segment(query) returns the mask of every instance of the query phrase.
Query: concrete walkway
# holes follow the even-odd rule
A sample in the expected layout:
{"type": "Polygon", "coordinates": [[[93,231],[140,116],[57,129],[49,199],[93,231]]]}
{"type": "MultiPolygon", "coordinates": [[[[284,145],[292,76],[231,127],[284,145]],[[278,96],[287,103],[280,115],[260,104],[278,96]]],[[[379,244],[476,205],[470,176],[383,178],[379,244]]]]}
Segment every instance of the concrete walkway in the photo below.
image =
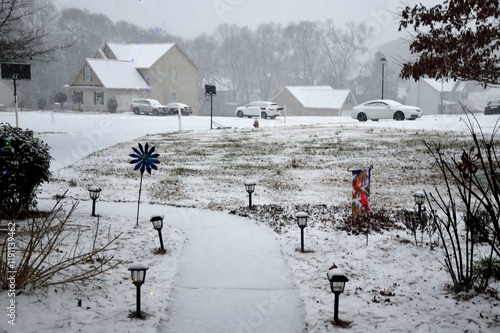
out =
{"type": "Polygon", "coordinates": [[[219,212],[184,209],[170,215],[168,219],[172,225],[185,231],[188,240],[180,260],[168,313],[168,321],[165,328],[158,332],[219,332],[265,332],[282,333],[302,332],[304,325],[304,312],[300,299],[298,290],[292,279],[292,272],[282,257],[280,247],[272,230],[259,226],[250,220],[219,212]]]}
{"type": "MultiPolygon", "coordinates": [[[[298,289],[293,280],[292,271],[282,257],[280,246],[273,231],[250,220],[221,212],[156,205],[150,205],[143,203],[141,207],[141,220],[146,211],[148,215],[164,215],[164,223],[184,231],[187,240],[178,263],[178,269],[167,311],[158,324],[157,333],[172,333],[176,332],[189,333],[227,333],[231,332],[240,333],[258,332],[263,333],[288,333],[303,332],[305,314],[298,289]]],[[[99,213],[104,215],[135,216],[137,207],[136,203],[99,202],[99,213]]],[[[81,201],[78,208],[91,211],[91,201],[81,201]]],[[[40,206],[52,207],[54,200],[39,200],[40,206]]]]}

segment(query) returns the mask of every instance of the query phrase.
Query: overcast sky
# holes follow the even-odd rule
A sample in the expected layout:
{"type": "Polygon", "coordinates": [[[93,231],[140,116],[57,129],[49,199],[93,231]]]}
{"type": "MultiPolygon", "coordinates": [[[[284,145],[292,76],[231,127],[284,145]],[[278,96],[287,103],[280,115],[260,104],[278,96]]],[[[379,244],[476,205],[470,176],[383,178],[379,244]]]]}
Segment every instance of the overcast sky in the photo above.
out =
{"type": "Polygon", "coordinates": [[[102,13],[114,21],[125,20],[142,27],[159,27],[168,33],[186,38],[193,38],[205,32],[210,35],[219,24],[225,23],[246,26],[252,29],[263,23],[275,22],[285,25],[290,22],[325,20],[330,19],[339,27],[343,27],[346,22],[365,22],[375,29],[375,39],[379,44],[397,38],[397,19],[394,13],[405,3],[413,4],[417,2],[434,5],[443,1],[437,0],[422,0],[418,1],[406,0],[181,0],[53,0],[60,8],[71,7],[86,8],[93,12],[102,13]]]}

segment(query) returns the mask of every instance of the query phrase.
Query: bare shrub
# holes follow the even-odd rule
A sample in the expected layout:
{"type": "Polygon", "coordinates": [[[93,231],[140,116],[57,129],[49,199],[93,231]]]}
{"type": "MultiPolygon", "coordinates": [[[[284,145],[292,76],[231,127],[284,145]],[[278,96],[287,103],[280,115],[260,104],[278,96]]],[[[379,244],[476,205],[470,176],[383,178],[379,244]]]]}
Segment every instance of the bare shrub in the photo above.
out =
{"type": "MultiPolygon", "coordinates": [[[[21,221],[12,221],[8,226],[13,226],[5,236],[4,242],[0,249],[0,255],[2,259],[0,265],[0,276],[15,274],[16,289],[20,290],[25,287],[36,288],[62,284],[79,282],[88,280],[116,267],[120,263],[113,260],[113,256],[106,255],[109,247],[121,234],[108,241],[104,246],[96,248],[95,244],[97,237],[97,227],[91,241],[82,243],[82,231],[78,232],[73,246],[67,250],[68,237],[75,231],[68,228],[68,222],[78,204],[74,202],[66,213],[63,209],[59,200],[48,214],[38,214],[26,221],[25,228],[15,228],[16,223],[21,225],[21,221]]],[[[8,281],[4,278],[0,284],[1,289],[8,289],[8,281]]]]}

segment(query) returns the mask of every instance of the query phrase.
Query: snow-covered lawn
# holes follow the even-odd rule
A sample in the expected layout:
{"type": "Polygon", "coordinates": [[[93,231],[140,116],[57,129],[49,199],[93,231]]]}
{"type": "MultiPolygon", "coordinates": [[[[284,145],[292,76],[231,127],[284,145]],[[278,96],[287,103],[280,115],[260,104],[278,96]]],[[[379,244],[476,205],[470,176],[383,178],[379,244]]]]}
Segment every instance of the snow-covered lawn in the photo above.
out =
{"type": "MultiPolygon", "coordinates": [[[[148,212],[147,203],[164,211],[192,208],[217,210],[228,214],[231,210],[243,210],[249,201],[242,182],[251,179],[258,183],[252,201],[260,209],[272,204],[284,210],[290,218],[273,221],[271,216],[254,221],[264,228],[273,227],[300,291],[306,314],[304,332],[332,332],[341,329],[332,324],[334,298],[325,274],[333,263],[344,270],[349,279],[344,293],[340,297],[340,318],[347,322],[345,332],[498,332],[500,328],[499,299],[486,295],[466,295],[459,299],[445,290],[449,280],[440,261],[443,257],[440,248],[416,247],[406,230],[396,228],[368,236],[351,234],[336,228],[340,216],[333,214],[327,218],[316,211],[324,204],[329,209],[349,209],[351,193],[351,169],[373,166],[371,184],[371,206],[373,211],[414,208],[412,193],[418,190],[432,191],[434,187],[441,187],[440,178],[424,143],[440,144],[444,151],[469,147],[469,132],[461,116],[426,116],[414,121],[385,121],[361,123],[350,118],[292,117],[260,121],[260,128],[253,128],[253,119],[219,118],[215,121],[231,128],[210,130],[209,117],[182,117],[182,132],[178,132],[177,117],[153,117],[124,114],[87,114],[27,112],[20,116],[21,126],[30,128],[54,147],[56,158],[52,182],[43,185],[38,196],[43,202],[67,191],[68,201],[82,201],[74,218],[74,228],[96,229],[96,219],[90,216],[89,185],[100,186],[102,192],[96,208],[106,210],[100,220],[100,238],[103,243],[111,235],[124,232],[113,248],[113,254],[126,265],[102,277],[101,283],[60,287],[23,293],[15,298],[19,301],[18,322],[23,324],[21,332],[51,332],[136,331],[155,332],[168,304],[183,244],[188,241],[183,232],[166,221],[167,255],[161,256],[152,253],[159,240],[147,217],[141,216],[140,228],[135,228],[135,214],[124,220],[122,212],[113,213],[106,203],[137,207],[139,175],[129,163],[129,155],[138,142],[155,146],[160,156],[159,170],[144,176],[141,211],[148,212]],[[135,305],[135,292],[126,267],[135,260],[146,261],[165,277],[161,284],[151,279],[143,289],[143,305],[151,316],[145,321],[127,318],[135,305]],[[300,230],[293,219],[297,205],[310,208],[312,217],[305,231],[305,253],[300,252],[300,230]]],[[[499,117],[478,115],[478,120],[486,133],[490,133],[499,117]]],[[[4,317],[0,322],[0,329],[15,332],[4,317]]],[[[0,121],[13,123],[11,114],[0,113],[0,121]]],[[[278,311],[272,314],[280,321],[278,311]]],[[[2,307],[7,298],[2,296],[2,307]]]]}

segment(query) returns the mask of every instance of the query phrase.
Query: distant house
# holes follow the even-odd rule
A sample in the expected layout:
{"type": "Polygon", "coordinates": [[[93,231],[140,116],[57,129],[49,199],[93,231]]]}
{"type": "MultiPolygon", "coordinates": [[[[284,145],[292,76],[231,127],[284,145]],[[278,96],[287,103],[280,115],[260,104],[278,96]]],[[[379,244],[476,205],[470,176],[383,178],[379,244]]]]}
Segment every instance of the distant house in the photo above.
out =
{"type": "Polygon", "coordinates": [[[14,106],[14,93],[13,84],[11,84],[12,80],[8,81],[9,80],[0,80],[0,110],[5,109],[3,108],[14,106]]]}
{"type": "Polygon", "coordinates": [[[357,103],[350,90],[335,90],[330,86],[286,86],[274,97],[272,101],[277,103],[282,106],[286,106],[288,115],[301,116],[341,116],[343,111],[352,109],[357,103]]]}
{"type": "Polygon", "coordinates": [[[424,78],[416,82],[412,82],[406,92],[406,104],[421,107],[423,115],[430,114],[455,114],[463,112],[461,104],[465,105],[472,111],[477,111],[482,112],[488,100],[495,99],[500,99],[500,89],[496,88],[491,88],[485,89],[476,82],[453,81],[439,80],[424,78]]]}
{"type": "Polygon", "coordinates": [[[116,97],[118,104],[117,111],[128,111],[130,103],[134,98],[153,98],[164,104],[172,102],[181,102],[191,106],[194,114],[198,114],[198,76],[199,68],[191,59],[176,43],[158,44],[123,44],[106,42],[101,49],[96,50],[92,57],[84,60],[77,70],[68,86],[69,93],[68,100],[73,102],[73,109],[85,111],[106,111],[108,100],[116,97]]]}

